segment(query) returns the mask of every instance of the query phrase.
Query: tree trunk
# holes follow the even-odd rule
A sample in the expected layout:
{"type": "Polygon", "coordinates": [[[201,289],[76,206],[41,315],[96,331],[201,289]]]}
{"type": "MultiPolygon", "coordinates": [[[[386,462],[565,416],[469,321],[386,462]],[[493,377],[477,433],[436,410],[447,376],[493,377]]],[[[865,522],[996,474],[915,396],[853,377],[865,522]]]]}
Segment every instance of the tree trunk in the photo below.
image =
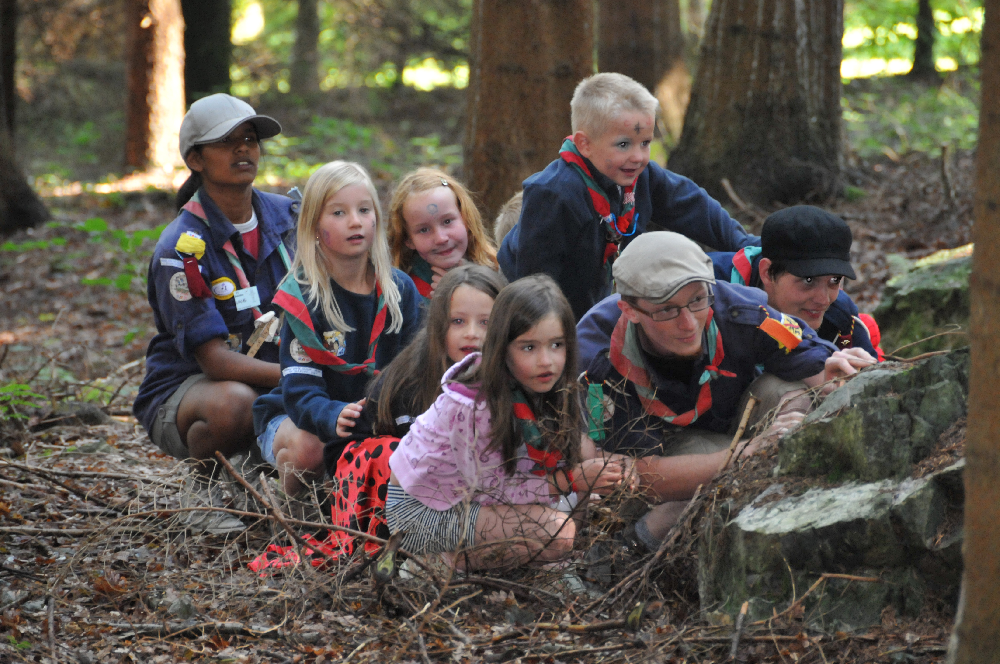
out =
{"type": "Polygon", "coordinates": [[[544,167],[557,156],[562,141],[570,132],[570,100],[576,85],[593,71],[593,14],[591,0],[474,0],[470,44],[470,78],[465,148],[465,177],[471,188],[481,196],[485,219],[491,219],[507,199],[520,190],[523,179],[544,167]]]}
{"type": "Polygon", "coordinates": [[[840,76],[843,1],[816,2],[776,0],[715,0],[712,4],[691,101],[686,114],[682,139],[668,161],[671,169],[694,179],[716,197],[723,197],[722,178],[727,178],[741,197],[764,204],[820,200],[838,191],[841,132],[840,76]]]}
{"type": "Polygon", "coordinates": [[[179,0],[127,0],[129,34],[127,40],[126,165],[141,170],[149,168],[171,169],[180,162],[178,147],[178,130],[185,111],[183,97],[183,76],[184,62],[183,39],[184,26],[179,0]]]}
{"type": "Polygon", "coordinates": [[[186,56],[184,74],[186,99],[188,104],[202,97],[219,92],[229,93],[230,87],[230,66],[232,58],[231,26],[232,20],[231,0],[180,0],[186,28],[183,45],[186,56]]]}
{"type": "Polygon", "coordinates": [[[296,23],[296,36],[290,75],[290,86],[292,92],[301,96],[318,92],[318,74],[317,70],[318,56],[319,20],[317,0],[298,0],[298,7],[296,23]]]}
{"type": "Polygon", "coordinates": [[[655,93],[657,86],[669,70],[684,56],[684,38],[681,28],[679,0],[599,0],[598,32],[598,70],[605,72],[618,72],[631,77],[655,93]]]}
{"type": "Polygon", "coordinates": [[[36,226],[49,218],[48,212],[36,194],[30,187],[23,173],[15,161],[11,136],[4,130],[0,130],[0,236],[10,234],[18,230],[36,226]]]}
{"type": "Polygon", "coordinates": [[[1,127],[5,128],[13,136],[15,125],[16,93],[15,71],[16,57],[16,40],[18,13],[17,0],[0,0],[0,88],[0,97],[2,105],[0,109],[1,127]]]}
{"type": "Polygon", "coordinates": [[[970,282],[970,322],[971,362],[966,442],[964,534],[964,573],[962,598],[948,659],[959,664],[983,664],[1000,662],[1000,539],[997,523],[1000,519],[1000,409],[1000,390],[996,389],[997,376],[1000,371],[1000,278],[995,267],[1000,261],[1000,0],[985,0],[985,21],[981,39],[981,111],[977,152],[973,266],[970,282]]]}
{"type": "Polygon", "coordinates": [[[705,15],[704,3],[700,0],[688,0],[687,7],[687,30],[688,34],[694,37],[696,41],[700,41],[703,35],[705,15]]]}
{"type": "Polygon", "coordinates": [[[930,79],[938,77],[933,52],[936,29],[930,0],[919,0],[916,20],[917,34],[912,68],[909,73],[909,77],[930,79]]]}

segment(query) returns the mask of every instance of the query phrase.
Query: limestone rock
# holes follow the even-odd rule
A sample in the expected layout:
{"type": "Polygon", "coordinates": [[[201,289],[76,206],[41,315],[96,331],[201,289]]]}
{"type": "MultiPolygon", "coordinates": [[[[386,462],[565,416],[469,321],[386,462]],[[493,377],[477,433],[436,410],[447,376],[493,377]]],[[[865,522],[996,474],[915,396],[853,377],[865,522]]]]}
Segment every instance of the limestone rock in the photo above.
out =
{"type": "MultiPolygon", "coordinates": [[[[883,347],[887,352],[943,331],[950,325],[957,325],[967,332],[969,319],[969,279],[971,272],[971,255],[939,261],[957,252],[951,250],[933,255],[902,268],[904,272],[890,279],[883,292],[881,302],[873,314],[881,329],[883,347]]],[[[967,345],[968,341],[965,336],[947,335],[922,343],[916,351],[923,352],[967,345]]],[[[972,253],[970,249],[961,253],[972,253]]]]}
{"type": "Polygon", "coordinates": [[[968,349],[962,349],[911,364],[886,362],[861,373],[834,392],[813,412],[807,416],[800,427],[780,441],[778,473],[826,477],[829,481],[901,479],[907,475],[912,464],[926,457],[942,432],[966,413],[969,360],[968,349]]]}

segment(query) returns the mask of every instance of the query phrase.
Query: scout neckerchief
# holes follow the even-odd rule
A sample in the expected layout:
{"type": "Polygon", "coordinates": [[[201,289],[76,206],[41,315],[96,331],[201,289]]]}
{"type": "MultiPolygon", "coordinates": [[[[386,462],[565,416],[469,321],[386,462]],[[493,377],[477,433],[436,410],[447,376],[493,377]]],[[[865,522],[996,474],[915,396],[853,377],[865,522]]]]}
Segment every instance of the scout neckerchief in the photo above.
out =
{"type": "MultiPolygon", "coordinates": [[[[200,275],[196,260],[199,256],[187,256],[183,260],[184,267],[190,292],[197,297],[207,297],[211,294],[200,275]],[[202,291],[203,286],[205,295],[195,294],[195,289],[202,291]],[[191,286],[193,282],[195,286],[193,290],[191,286]]],[[[240,289],[248,289],[250,286],[239,257],[231,241],[227,238],[222,248],[234,269],[240,289]]],[[[210,224],[200,199],[200,188],[182,208],[201,220],[210,228],[210,224]]],[[[278,250],[286,270],[290,268],[291,260],[283,241],[279,239],[278,250]]],[[[255,320],[263,314],[258,307],[254,306],[252,312],[255,320]]],[[[179,241],[177,250],[181,250],[179,241]]]]}
{"type": "Polygon", "coordinates": [[[426,299],[430,299],[432,292],[432,286],[433,272],[430,264],[414,251],[414,255],[409,273],[408,273],[421,296],[426,299]]]}
{"type": "Polygon", "coordinates": [[[752,272],[752,262],[762,251],[761,247],[750,246],[752,247],[745,247],[734,254],[732,261],[733,265],[730,279],[730,283],[748,286],[750,285],[752,272]]]}
{"type": "Polygon", "coordinates": [[[354,375],[362,373],[371,376],[378,375],[375,366],[375,356],[379,339],[385,327],[387,312],[387,304],[380,285],[376,280],[375,289],[378,309],[371,330],[367,358],[364,362],[357,364],[348,363],[327,349],[316,331],[298,281],[292,274],[283,281],[271,303],[285,311],[288,315],[286,319],[294,335],[309,358],[316,363],[324,365],[339,373],[354,375]]]}
{"type": "Polygon", "coordinates": [[[543,450],[544,444],[534,413],[525,396],[521,390],[516,389],[513,391],[514,415],[518,423],[528,456],[534,463],[531,473],[542,476],[553,473],[562,461],[563,457],[560,451],[556,450],[549,451],[543,450]]]}
{"type": "Polygon", "coordinates": [[[560,157],[579,174],[588,190],[594,209],[601,218],[606,234],[606,242],[603,261],[610,283],[611,265],[619,250],[622,239],[633,234],[635,230],[634,215],[635,195],[634,191],[635,183],[623,188],[623,197],[621,211],[617,217],[612,213],[610,202],[607,195],[594,179],[583,157],[570,136],[565,139],[560,150],[560,157]]]}
{"type": "Polygon", "coordinates": [[[692,410],[679,414],[675,413],[656,397],[654,388],[647,372],[644,368],[638,336],[638,328],[623,315],[619,320],[612,334],[609,353],[609,360],[620,375],[633,384],[646,413],[659,418],[670,424],[677,426],[686,426],[693,423],[712,407],[711,382],[721,376],[736,377],[736,374],[719,368],[724,356],[722,338],[714,319],[714,310],[710,308],[707,323],[707,340],[709,363],[704,369],[699,381],[701,386],[695,406],[692,410]]]}

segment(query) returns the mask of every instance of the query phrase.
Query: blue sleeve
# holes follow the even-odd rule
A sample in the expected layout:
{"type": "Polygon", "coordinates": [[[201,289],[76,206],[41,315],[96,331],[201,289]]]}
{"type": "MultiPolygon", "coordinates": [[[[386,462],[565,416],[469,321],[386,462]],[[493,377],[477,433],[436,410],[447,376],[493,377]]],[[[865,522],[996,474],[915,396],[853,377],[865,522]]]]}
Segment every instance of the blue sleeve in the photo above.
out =
{"type": "Polygon", "coordinates": [[[517,244],[520,233],[519,224],[515,224],[511,231],[505,236],[497,253],[497,259],[501,272],[508,281],[512,281],[516,279],[517,260],[516,251],[517,244]]]}
{"type": "Polygon", "coordinates": [[[558,283],[562,283],[568,258],[568,239],[572,237],[572,229],[580,223],[574,219],[563,198],[554,188],[543,186],[529,186],[524,189],[522,209],[518,224],[520,231],[515,239],[517,243],[517,256],[514,279],[540,273],[548,274],[558,283]]]}
{"type": "Polygon", "coordinates": [[[423,299],[412,280],[409,276],[398,270],[394,270],[395,279],[400,292],[400,309],[403,319],[398,348],[401,350],[407,346],[419,330],[422,323],[421,303],[423,299]]]}
{"type": "Polygon", "coordinates": [[[325,377],[326,372],[333,371],[313,362],[298,362],[292,356],[291,349],[292,343],[295,338],[286,320],[281,333],[280,365],[282,369],[281,390],[285,411],[297,428],[315,435],[323,442],[336,440],[336,425],[340,412],[348,403],[331,398],[325,377]]]}
{"type": "Polygon", "coordinates": [[[653,213],[647,230],[668,230],[680,233],[700,243],[718,251],[734,252],[747,245],[759,245],[759,237],[748,234],[739,223],[732,219],[726,210],[701,187],[688,178],[669,171],[652,162],[648,165],[650,193],[653,203],[653,213]]]}
{"type": "Polygon", "coordinates": [[[577,325],[578,359],[578,365],[581,372],[587,370],[596,356],[604,349],[609,348],[611,335],[621,315],[621,311],[617,305],[621,295],[615,294],[603,300],[590,309],[580,320],[577,325]]]}
{"type": "MultiPolygon", "coordinates": [[[[834,345],[824,340],[801,319],[785,315],[800,326],[802,338],[797,347],[790,351],[781,347],[778,342],[758,327],[754,331],[756,338],[755,346],[759,354],[757,364],[764,364],[764,370],[785,381],[798,381],[815,375],[824,370],[826,360],[837,349],[834,345]]],[[[781,320],[782,314],[766,304],[765,309],[771,318],[781,320]]]]}
{"type": "Polygon", "coordinates": [[[729,283],[732,281],[733,259],[735,252],[709,252],[707,253],[713,264],[714,275],[716,279],[729,283]]]}

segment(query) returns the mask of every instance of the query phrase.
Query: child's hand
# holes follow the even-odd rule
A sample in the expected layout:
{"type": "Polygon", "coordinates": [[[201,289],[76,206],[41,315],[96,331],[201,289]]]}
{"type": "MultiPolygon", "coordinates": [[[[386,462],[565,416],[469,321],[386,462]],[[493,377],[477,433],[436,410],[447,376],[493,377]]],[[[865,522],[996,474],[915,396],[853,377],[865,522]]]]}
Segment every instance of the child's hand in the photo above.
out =
{"type": "Polygon", "coordinates": [[[446,275],[448,270],[435,266],[431,267],[433,273],[431,285],[431,290],[432,294],[433,294],[437,286],[442,278],[446,275]]]}
{"type": "Polygon", "coordinates": [[[573,471],[576,489],[584,494],[595,493],[606,496],[620,486],[634,487],[635,480],[634,465],[631,460],[619,455],[608,455],[608,458],[599,457],[581,462],[573,471]]]}
{"type": "Polygon", "coordinates": [[[348,437],[356,423],[356,419],[360,417],[362,411],[367,399],[363,399],[357,402],[347,404],[342,410],[337,419],[336,435],[343,438],[348,437]]]}

